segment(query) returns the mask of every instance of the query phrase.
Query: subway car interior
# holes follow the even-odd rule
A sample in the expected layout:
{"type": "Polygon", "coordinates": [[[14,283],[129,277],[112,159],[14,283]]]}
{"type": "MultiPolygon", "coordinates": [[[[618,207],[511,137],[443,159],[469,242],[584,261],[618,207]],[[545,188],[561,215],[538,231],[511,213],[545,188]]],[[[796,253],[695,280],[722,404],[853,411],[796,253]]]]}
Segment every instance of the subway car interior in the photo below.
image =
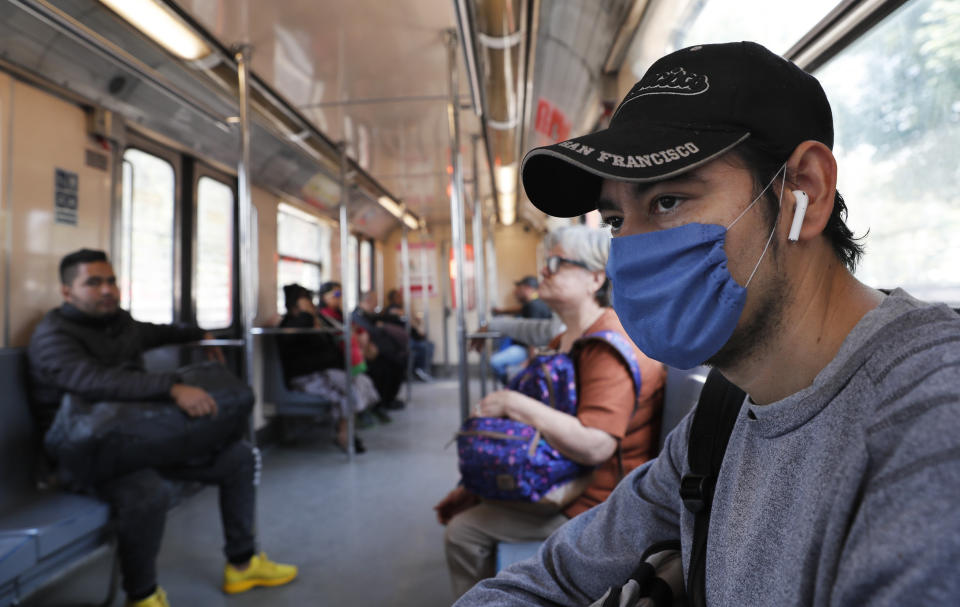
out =
{"type": "MultiPolygon", "coordinates": [[[[252,447],[256,500],[252,515],[258,551],[298,568],[296,580],[234,594],[223,590],[222,492],[203,482],[172,480],[152,591],[165,590],[162,606],[341,605],[441,606],[455,602],[436,505],[461,481],[455,434],[480,401],[506,381],[490,360],[505,349],[504,334],[485,330],[497,318],[521,312],[522,291],[565,263],[543,238],[570,225],[610,230],[596,210],[567,219],[549,216],[532,204],[522,184],[522,160],[528,151],[607,128],[620,100],[659,57],[693,45],[753,40],[817,78],[832,107],[839,189],[848,203],[847,225],[865,249],[855,277],[875,289],[904,289],[921,300],[960,305],[960,167],[960,1],[950,0],[274,0],[0,0],[0,320],[3,355],[0,442],[0,605],[135,604],[111,512],[98,490],[71,491],[59,480],[32,403],[37,387],[32,337],[50,312],[74,296],[61,260],[81,248],[105,252],[107,261],[79,261],[85,272],[105,265],[115,277],[116,306],[140,322],[195,327],[202,331],[145,352],[143,373],[161,376],[215,357],[253,396],[241,433],[252,447]],[[343,404],[294,387],[281,350],[296,339],[323,337],[338,357],[343,404]],[[319,320],[290,325],[285,319],[304,297],[319,320]],[[364,381],[380,392],[368,398],[364,381]]],[[[656,421],[660,442],[694,405],[708,368],[667,369],[663,410],[656,421]]]]}

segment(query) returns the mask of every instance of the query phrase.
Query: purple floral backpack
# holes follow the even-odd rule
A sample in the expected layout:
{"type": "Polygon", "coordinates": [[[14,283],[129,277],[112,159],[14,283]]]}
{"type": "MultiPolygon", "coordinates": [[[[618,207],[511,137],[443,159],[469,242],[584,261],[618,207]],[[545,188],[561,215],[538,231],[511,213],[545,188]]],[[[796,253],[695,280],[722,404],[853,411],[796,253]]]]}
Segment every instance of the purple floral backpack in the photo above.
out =
{"type": "MultiPolygon", "coordinates": [[[[505,418],[472,417],[465,421],[457,435],[458,458],[463,487],[483,498],[519,502],[556,502],[560,506],[586,488],[588,483],[579,484],[578,490],[562,491],[564,487],[576,484],[577,479],[589,479],[590,467],[581,465],[567,458],[541,438],[539,430],[524,423],[505,418]]],[[[575,342],[570,354],[556,353],[536,356],[510,383],[509,388],[523,393],[567,414],[575,415],[577,410],[577,384],[574,360],[577,351],[591,341],[601,341],[611,346],[629,369],[637,396],[641,385],[639,365],[630,343],[624,336],[612,331],[601,331],[584,336],[575,342]]]]}

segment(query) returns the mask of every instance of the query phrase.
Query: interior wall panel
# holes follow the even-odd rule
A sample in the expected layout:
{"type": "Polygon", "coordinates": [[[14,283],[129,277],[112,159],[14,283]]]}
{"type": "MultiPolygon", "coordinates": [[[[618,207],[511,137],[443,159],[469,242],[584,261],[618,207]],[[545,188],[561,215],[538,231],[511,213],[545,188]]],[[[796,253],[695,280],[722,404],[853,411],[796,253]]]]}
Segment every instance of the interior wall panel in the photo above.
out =
{"type": "Polygon", "coordinates": [[[109,250],[111,221],[110,162],[105,169],[87,166],[85,158],[88,150],[102,154],[108,153],[87,135],[85,112],[81,108],[26,84],[15,82],[12,92],[13,119],[9,181],[8,185],[11,228],[10,251],[14,263],[10,263],[10,322],[11,346],[26,346],[34,327],[45,312],[61,303],[58,274],[59,259],[65,254],[82,247],[109,250]],[[55,177],[57,168],[77,175],[76,225],[57,223],[55,217],[55,177]]]}

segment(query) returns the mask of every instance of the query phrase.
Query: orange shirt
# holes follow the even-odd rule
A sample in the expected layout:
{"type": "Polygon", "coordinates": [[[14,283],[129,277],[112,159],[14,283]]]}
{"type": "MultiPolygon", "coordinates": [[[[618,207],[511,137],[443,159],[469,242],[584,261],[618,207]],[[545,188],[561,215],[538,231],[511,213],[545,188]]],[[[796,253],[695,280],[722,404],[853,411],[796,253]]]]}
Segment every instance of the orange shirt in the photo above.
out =
{"type": "MultiPolygon", "coordinates": [[[[598,343],[583,346],[576,358],[578,393],[577,417],[584,426],[601,430],[619,440],[624,475],[655,456],[658,444],[666,370],[662,364],[649,358],[634,346],[641,374],[641,388],[636,412],[634,408],[635,396],[630,371],[610,346],[598,343]]],[[[616,452],[611,458],[595,469],[593,482],[582,495],[564,510],[565,515],[572,518],[605,500],[620,480],[616,452]]],[[[612,308],[608,308],[593,325],[585,331],[584,335],[601,331],[614,331],[629,339],[612,308]]],[[[550,347],[556,349],[560,343],[559,335],[551,342],[550,347]]]]}

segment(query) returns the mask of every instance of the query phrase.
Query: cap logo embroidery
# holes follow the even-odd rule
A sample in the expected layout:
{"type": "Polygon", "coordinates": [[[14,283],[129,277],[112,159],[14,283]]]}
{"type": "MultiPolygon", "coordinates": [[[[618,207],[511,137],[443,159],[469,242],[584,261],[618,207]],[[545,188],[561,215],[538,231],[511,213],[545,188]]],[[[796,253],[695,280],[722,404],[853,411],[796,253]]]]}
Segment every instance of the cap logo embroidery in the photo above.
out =
{"type": "Polygon", "coordinates": [[[654,78],[652,83],[646,84],[638,82],[616,110],[614,118],[626,104],[642,96],[657,94],[665,94],[690,96],[702,94],[709,89],[709,81],[706,75],[689,72],[684,68],[678,66],[668,71],[657,74],[654,78]]]}

